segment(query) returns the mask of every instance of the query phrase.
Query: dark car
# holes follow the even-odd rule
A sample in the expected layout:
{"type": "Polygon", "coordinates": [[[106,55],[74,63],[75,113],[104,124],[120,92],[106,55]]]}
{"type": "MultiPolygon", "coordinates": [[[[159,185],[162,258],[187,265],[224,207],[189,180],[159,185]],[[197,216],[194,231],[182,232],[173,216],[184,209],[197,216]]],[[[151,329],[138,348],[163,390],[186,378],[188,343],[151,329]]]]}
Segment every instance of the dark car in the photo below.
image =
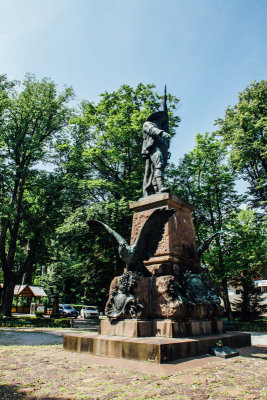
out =
{"type": "Polygon", "coordinates": [[[67,317],[72,317],[77,318],[79,314],[77,310],[72,307],[71,305],[67,304],[59,304],[59,313],[62,314],[67,317]]]}

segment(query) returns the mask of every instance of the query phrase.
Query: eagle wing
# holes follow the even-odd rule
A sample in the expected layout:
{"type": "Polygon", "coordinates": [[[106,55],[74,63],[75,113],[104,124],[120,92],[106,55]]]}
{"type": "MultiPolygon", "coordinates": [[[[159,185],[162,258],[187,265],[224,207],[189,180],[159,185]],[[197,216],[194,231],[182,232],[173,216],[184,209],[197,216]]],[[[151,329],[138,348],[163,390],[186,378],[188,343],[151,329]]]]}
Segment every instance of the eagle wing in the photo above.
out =
{"type": "Polygon", "coordinates": [[[90,227],[95,227],[103,229],[101,230],[106,230],[116,242],[120,245],[125,244],[127,247],[128,245],[125,239],[119,234],[114,230],[111,228],[106,224],[100,221],[96,220],[88,220],[87,223],[90,227]]]}
{"type": "Polygon", "coordinates": [[[200,260],[203,254],[209,247],[213,239],[218,235],[220,235],[224,233],[223,231],[218,231],[213,234],[207,239],[198,247],[197,252],[198,260],[200,260]]]}
{"type": "Polygon", "coordinates": [[[159,243],[163,236],[165,225],[171,216],[175,213],[175,209],[166,209],[165,207],[160,209],[156,209],[148,218],[143,225],[141,229],[138,237],[135,243],[132,247],[134,254],[134,258],[135,262],[147,260],[154,255],[157,249],[159,243]]]}

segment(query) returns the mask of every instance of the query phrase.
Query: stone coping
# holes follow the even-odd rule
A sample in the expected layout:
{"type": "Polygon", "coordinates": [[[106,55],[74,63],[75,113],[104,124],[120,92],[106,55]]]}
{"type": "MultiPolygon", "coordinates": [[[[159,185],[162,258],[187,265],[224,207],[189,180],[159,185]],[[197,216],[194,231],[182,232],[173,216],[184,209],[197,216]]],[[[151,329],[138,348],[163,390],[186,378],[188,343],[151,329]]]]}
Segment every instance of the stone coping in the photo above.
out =
{"type": "Polygon", "coordinates": [[[182,209],[190,213],[196,209],[195,206],[179,198],[171,193],[160,193],[141,198],[136,202],[130,203],[129,208],[133,211],[140,211],[167,205],[174,208],[178,209],[182,209]]]}
{"type": "Polygon", "coordinates": [[[225,332],[227,333],[209,335],[198,337],[193,336],[187,337],[178,338],[152,337],[136,337],[136,338],[121,336],[99,335],[98,333],[94,332],[87,333],[83,332],[79,333],[69,333],[63,337],[71,337],[94,338],[107,340],[118,341],[130,342],[143,343],[164,344],[175,343],[181,343],[196,342],[214,339],[217,340],[221,339],[221,340],[234,337],[251,337],[251,333],[237,331],[225,332]]]}

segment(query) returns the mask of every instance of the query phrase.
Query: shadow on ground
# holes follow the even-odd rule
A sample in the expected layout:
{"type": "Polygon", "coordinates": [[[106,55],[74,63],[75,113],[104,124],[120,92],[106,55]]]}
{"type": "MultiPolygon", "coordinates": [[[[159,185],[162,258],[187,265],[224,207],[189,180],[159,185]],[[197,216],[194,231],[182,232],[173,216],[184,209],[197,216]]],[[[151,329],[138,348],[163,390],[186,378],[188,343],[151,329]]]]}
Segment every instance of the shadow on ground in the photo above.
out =
{"type": "MultiPolygon", "coordinates": [[[[43,397],[39,397],[31,396],[28,388],[20,388],[19,386],[15,385],[0,385],[0,399],[3,400],[73,400],[73,398],[69,397],[70,398],[63,397],[65,398],[59,397],[49,397],[45,396],[43,397]]],[[[86,400],[90,400],[89,398],[86,400]]]]}
{"type": "Polygon", "coordinates": [[[259,345],[255,346],[250,346],[242,348],[239,349],[239,355],[243,357],[253,358],[258,359],[262,359],[267,361],[267,346],[264,346],[259,345]]]}

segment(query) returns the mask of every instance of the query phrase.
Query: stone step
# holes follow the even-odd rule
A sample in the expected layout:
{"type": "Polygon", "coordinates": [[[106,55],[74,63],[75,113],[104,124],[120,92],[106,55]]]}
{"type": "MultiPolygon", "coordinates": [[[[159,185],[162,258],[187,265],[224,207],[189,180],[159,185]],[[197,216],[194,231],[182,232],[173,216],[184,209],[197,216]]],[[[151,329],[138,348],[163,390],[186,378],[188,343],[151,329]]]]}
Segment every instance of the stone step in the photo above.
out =
{"type": "Polygon", "coordinates": [[[235,348],[243,347],[251,345],[251,335],[247,333],[235,332],[221,334],[197,337],[183,338],[172,338],[152,337],[134,338],[115,336],[100,335],[96,333],[80,334],[74,334],[64,335],[63,346],[65,350],[80,352],[87,352],[91,354],[110,357],[131,359],[142,361],[148,361],[156,363],[164,363],[177,360],[177,359],[209,354],[212,348],[216,346],[220,340],[224,346],[235,348]]]}

